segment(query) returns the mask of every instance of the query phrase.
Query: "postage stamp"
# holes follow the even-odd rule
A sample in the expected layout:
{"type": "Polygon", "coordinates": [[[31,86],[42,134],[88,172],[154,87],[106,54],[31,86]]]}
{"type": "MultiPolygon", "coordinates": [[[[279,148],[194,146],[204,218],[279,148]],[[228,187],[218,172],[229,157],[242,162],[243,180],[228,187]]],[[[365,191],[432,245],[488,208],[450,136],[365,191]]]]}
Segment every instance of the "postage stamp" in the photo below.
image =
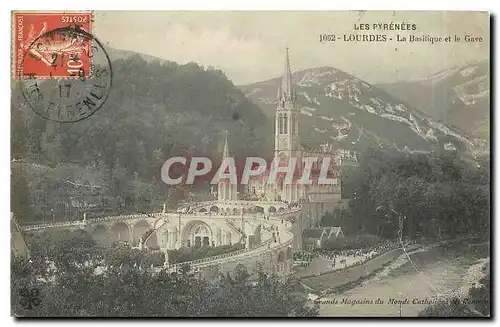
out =
{"type": "Polygon", "coordinates": [[[72,28],[90,33],[92,28],[92,12],[59,12],[55,13],[47,12],[13,12],[13,21],[14,45],[13,54],[14,70],[16,78],[23,76],[35,75],[39,77],[54,77],[89,76],[90,72],[92,43],[91,39],[83,37],[77,33],[52,33],[51,31],[63,28],[72,28]]]}
{"type": "Polygon", "coordinates": [[[107,99],[111,85],[112,72],[110,59],[103,46],[91,33],[92,12],[60,13],[26,13],[16,12],[13,16],[15,21],[14,46],[13,53],[15,65],[15,76],[18,81],[24,100],[35,113],[48,120],[63,123],[79,121],[89,117],[102,107],[107,99]]]}

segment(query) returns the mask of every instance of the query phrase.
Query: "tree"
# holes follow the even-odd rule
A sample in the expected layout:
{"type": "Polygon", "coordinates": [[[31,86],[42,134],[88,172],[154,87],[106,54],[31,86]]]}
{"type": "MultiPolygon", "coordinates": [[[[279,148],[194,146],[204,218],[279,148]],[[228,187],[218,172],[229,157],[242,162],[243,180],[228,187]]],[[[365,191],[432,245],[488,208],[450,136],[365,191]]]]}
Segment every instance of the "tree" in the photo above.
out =
{"type": "MultiPolygon", "coordinates": [[[[91,117],[75,124],[60,124],[48,121],[38,116],[24,103],[19,87],[13,87],[11,108],[12,120],[12,159],[23,159],[28,163],[49,168],[41,172],[24,171],[25,179],[31,183],[29,195],[33,211],[26,220],[33,221],[51,215],[51,210],[66,209],[54,216],[63,219],[74,219],[77,209],[71,208],[58,197],[58,205],[53,203],[52,196],[58,193],[60,175],[51,172],[59,164],[71,164],[75,183],[81,185],[88,176],[80,176],[77,172],[91,167],[103,173],[96,173],[102,191],[101,198],[115,213],[144,209],[159,208],[165,200],[167,188],[160,176],[161,167],[166,157],[190,154],[215,153],[221,130],[233,131],[232,138],[236,144],[246,144],[235,150],[239,156],[257,149],[268,148],[270,144],[265,136],[272,125],[258,107],[250,102],[220,71],[204,69],[195,64],[180,65],[165,61],[149,63],[138,55],[112,61],[114,78],[113,89],[103,107],[91,117]],[[51,191],[45,198],[39,193],[51,191]],[[239,119],[232,118],[237,110],[239,119]]],[[[69,187],[65,190],[78,194],[81,189],[69,187]]],[[[179,202],[173,190],[172,202],[179,202]]],[[[24,187],[20,181],[20,189],[24,187]]]]}
{"type": "Polygon", "coordinates": [[[284,282],[260,272],[256,281],[252,279],[244,266],[238,266],[232,278],[208,281],[196,278],[188,265],[182,266],[179,272],[168,273],[164,270],[157,273],[149,271],[140,262],[146,258],[145,253],[125,247],[117,247],[100,252],[88,239],[87,234],[80,232],[69,232],[56,238],[43,234],[30,240],[35,260],[27,265],[12,260],[12,271],[11,286],[13,290],[12,311],[16,316],[44,316],[51,317],[66,316],[133,317],[172,316],[176,317],[247,316],[313,316],[317,314],[317,306],[309,306],[305,297],[296,293],[293,285],[290,281],[284,282]],[[32,310],[26,310],[20,303],[21,296],[17,291],[25,287],[40,290],[40,305],[32,310]],[[53,263],[56,269],[50,269],[53,263]]]}
{"type": "Polygon", "coordinates": [[[403,153],[388,151],[376,151],[372,150],[361,157],[359,166],[353,174],[360,176],[354,188],[353,197],[349,203],[349,212],[353,215],[352,223],[358,225],[357,231],[362,231],[374,234],[382,234],[387,237],[395,237],[399,227],[399,216],[404,217],[404,236],[414,238],[422,236],[431,237],[456,237],[461,235],[482,234],[485,238],[489,230],[489,175],[486,162],[481,165],[464,155],[450,154],[445,152],[419,153],[403,153]]]}
{"type": "Polygon", "coordinates": [[[26,174],[21,165],[17,166],[19,167],[14,167],[11,171],[11,210],[16,216],[19,222],[28,222],[33,217],[32,202],[32,198],[30,195],[30,190],[28,182],[26,178],[26,174]]]}
{"type": "Polygon", "coordinates": [[[11,129],[12,133],[11,138],[11,157],[14,159],[19,159],[26,158],[28,154],[28,147],[27,142],[28,132],[26,126],[26,121],[24,113],[21,109],[17,108],[13,105],[11,108],[11,129]]]}

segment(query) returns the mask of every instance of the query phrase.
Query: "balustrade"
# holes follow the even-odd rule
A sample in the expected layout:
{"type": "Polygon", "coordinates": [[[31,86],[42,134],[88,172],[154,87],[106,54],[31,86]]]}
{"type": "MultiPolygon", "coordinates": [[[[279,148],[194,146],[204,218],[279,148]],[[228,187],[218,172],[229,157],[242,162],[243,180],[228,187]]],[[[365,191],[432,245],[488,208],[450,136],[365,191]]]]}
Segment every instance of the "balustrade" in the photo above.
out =
{"type": "MultiPolygon", "coordinates": [[[[41,224],[37,225],[25,226],[22,228],[26,231],[57,227],[69,226],[73,226],[81,224],[93,224],[112,221],[133,220],[131,219],[146,218],[150,217],[153,218],[159,217],[164,213],[154,213],[150,214],[134,214],[128,215],[110,216],[90,219],[85,222],[79,220],[75,221],[41,224]]],[[[300,205],[290,210],[272,213],[271,212],[270,217],[280,217],[289,214],[298,212],[302,209],[300,205]]],[[[209,213],[210,218],[240,219],[241,215],[214,213],[209,213]]],[[[263,213],[244,213],[243,217],[261,218],[265,216],[263,213]]],[[[180,215],[186,217],[195,216],[201,216],[200,213],[191,213],[189,214],[182,214],[180,215]]],[[[256,205],[256,201],[238,201],[233,204],[242,204],[238,202],[247,202],[256,205]]],[[[208,205],[212,203],[218,203],[213,201],[205,203],[208,205]]],[[[166,213],[171,215],[179,214],[181,213],[166,213]]],[[[232,204],[233,201],[229,201],[228,204],[232,204]]],[[[264,201],[261,205],[267,205],[264,201]]],[[[271,201],[269,204],[273,204],[271,201]]],[[[206,219],[206,216],[202,217],[206,219]]]]}
{"type": "Polygon", "coordinates": [[[260,246],[251,250],[249,249],[244,249],[233,252],[191,261],[170,265],[165,268],[169,271],[174,270],[181,265],[188,264],[193,269],[202,267],[204,263],[210,262],[211,265],[216,264],[222,264],[230,262],[237,260],[244,260],[244,259],[262,255],[267,253],[267,252],[285,249],[292,244],[293,238],[293,234],[285,230],[283,233],[287,236],[287,240],[285,242],[273,244],[273,246],[268,246],[269,243],[271,243],[271,239],[262,242],[260,246]],[[227,260],[220,260],[222,259],[229,259],[227,260]]]}
{"type": "MultiPolygon", "coordinates": [[[[263,255],[269,252],[285,249],[293,242],[293,234],[287,230],[291,227],[290,223],[285,221],[282,225],[284,227],[280,234],[285,238],[284,242],[278,243],[272,243],[270,238],[263,242],[258,247],[251,249],[243,249],[229,253],[226,253],[214,256],[171,265],[166,266],[167,271],[177,271],[183,264],[188,264],[194,269],[202,267],[208,263],[212,264],[222,264],[234,261],[263,255]]],[[[138,214],[103,217],[86,220],[85,224],[92,224],[111,221],[116,221],[134,219],[145,217],[160,217],[164,213],[155,213],[151,214],[138,214]]],[[[33,226],[25,226],[23,230],[28,231],[54,227],[69,226],[77,226],[85,223],[82,221],[71,221],[69,222],[62,222],[45,224],[41,224],[33,226]]],[[[280,226],[278,217],[288,214],[300,211],[302,209],[299,204],[291,210],[287,208],[285,211],[275,213],[269,217],[275,222],[275,226],[280,226]]],[[[241,219],[241,215],[222,215],[218,213],[212,213],[211,218],[225,218],[229,226],[241,233],[240,229],[236,227],[230,219],[241,219]]],[[[258,205],[276,205],[276,202],[237,201],[229,201],[224,204],[235,205],[247,204],[258,205]]],[[[264,214],[258,213],[254,214],[246,213],[242,217],[264,217],[264,214]]],[[[215,201],[208,201],[195,206],[198,207],[219,203],[215,201]]],[[[196,216],[201,216],[198,212],[197,214],[180,214],[185,217],[196,216]]],[[[175,215],[179,213],[166,213],[171,215],[175,215]]]]}

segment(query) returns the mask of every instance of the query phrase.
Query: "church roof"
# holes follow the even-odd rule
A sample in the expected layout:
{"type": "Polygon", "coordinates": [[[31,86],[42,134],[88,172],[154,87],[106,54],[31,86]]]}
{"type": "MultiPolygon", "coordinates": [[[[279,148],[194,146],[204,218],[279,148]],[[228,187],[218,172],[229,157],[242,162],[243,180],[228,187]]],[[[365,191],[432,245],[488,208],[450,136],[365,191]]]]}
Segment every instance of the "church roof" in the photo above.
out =
{"type": "Polygon", "coordinates": [[[333,235],[336,239],[340,234],[343,234],[341,227],[331,227],[330,231],[328,235],[329,240],[333,235]]]}
{"type": "Polygon", "coordinates": [[[302,237],[305,238],[309,238],[320,239],[322,235],[323,231],[323,229],[304,229],[302,233],[302,237]]]}
{"type": "Polygon", "coordinates": [[[229,153],[228,140],[228,133],[226,129],[225,136],[225,140],[223,152],[223,158],[225,158],[229,157],[229,153]]]}
{"type": "Polygon", "coordinates": [[[325,239],[323,238],[329,239],[333,237],[337,238],[338,236],[343,234],[341,227],[326,227],[324,228],[304,229],[302,235],[303,238],[315,239],[319,240],[320,239],[325,239]]]}

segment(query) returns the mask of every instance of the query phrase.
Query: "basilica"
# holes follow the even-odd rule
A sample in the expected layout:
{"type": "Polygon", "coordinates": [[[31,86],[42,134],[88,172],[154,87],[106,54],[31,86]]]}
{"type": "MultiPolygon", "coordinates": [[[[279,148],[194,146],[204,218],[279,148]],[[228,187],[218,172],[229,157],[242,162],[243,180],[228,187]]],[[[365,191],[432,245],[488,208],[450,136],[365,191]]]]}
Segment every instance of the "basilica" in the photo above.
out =
{"type": "MultiPolygon", "coordinates": [[[[299,129],[300,109],[297,104],[297,95],[293,85],[288,49],[286,50],[284,71],[277,93],[277,105],[275,117],[274,150],[274,162],[278,162],[280,166],[286,166],[293,157],[296,161],[295,171],[302,171],[305,164],[303,159],[312,158],[318,158],[317,162],[310,163],[309,170],[312,181],[310,184],[304,184],[299,182],[298,178],[293,178],[291,183],[287,183],[283,175],[279,176],[275,182],[268,183],[271,167],[258,176],[253,176],[245,187],[244,193],[246,198],[251,198],[258,201],[279,201],[287,203],[301,203],[303,208],[310,218],[306,225],[312,226],[324,213],[341,203],[341,193],[340,172],[342,153],[330,149],[326,152],[320,149],[316,151],[306,150],[301,146],[299,129]],[[321,168],[321,163],[328,162],[327,175],[331,177],[332,182],[326,186],[317,182],[321,168]]],[[[217,199],[222,202],[238,200],[238,186],[225,180],[218,183],[217,192],[217,199]]],[[[226,135],[223,153],[223,159],[230,156],[230,152],[226,135]]]]}
{"type": "MultiPolygon", "coordinates": [[[[275,121],[273,164],[258,174],[253,174],[246,184],[239,185],[228,178],[218,178],[214,192],[215,198],[207,201],[189,201],[170,212],[165,205],[163,212],[102,217],[79,221],[73,221],[27,226],[24,231],[32,232],[53,228],[71,228],[87,230],[100,246],[107,246],[123,243],[158,249],[164,251],[188,247],[210,247],[239,244],[244,245],[244,249],[188,262],[197,269],[207,269],[207,274],[214,269],[218,271],[233,271],[238,264],[243,264],[255,270],[260,266],[269,272],[285,275],[292,273],[293,251],[302,249],[304,231],[318,226],[318,222],[326,212],[344,204],[341,198],[340,171],[342,155],[330,147],[326,153],[323,148],[316,151],[305,150],[300,141],[299,129],[301,116],[293,84],[288,49],[285,58],[285,71],[278,88],[275,121]],[[303,178],[295,178],[295,170],[307,173],[309,183],[305,183],[303,178]],[[274,175],[276,166],[285,175],[274,175]],[[289,174],[292,161],[295,166],[290,179],[289,174]],[[327,179],[328,183],[320,182],[327,179]]],[[[221,160],[232,158],[227,134],[221,160]]],[[[170,265],[166,259],[165,266],[172,271],[176,271],[177,267],[170,265]]],[[[164,165],[167,177],[169,163],[164,165]]]]}

